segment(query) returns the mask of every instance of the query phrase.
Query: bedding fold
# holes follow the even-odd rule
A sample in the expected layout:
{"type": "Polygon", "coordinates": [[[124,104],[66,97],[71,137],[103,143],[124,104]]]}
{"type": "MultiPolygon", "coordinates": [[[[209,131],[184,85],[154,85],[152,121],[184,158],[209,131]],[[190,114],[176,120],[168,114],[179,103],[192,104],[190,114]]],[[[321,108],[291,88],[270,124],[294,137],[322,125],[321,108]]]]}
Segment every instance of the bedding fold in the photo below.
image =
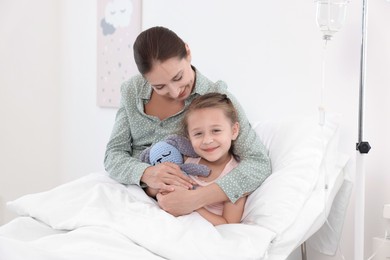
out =
{"type": "Polygon", "coordinates": [[[254,225],[224,225],[216,228],[198,214],[194,213],[176,218],[160,209],[154,200],[150,198],[137,186],[133,185],[125,186],[112,180],[104,173],[94,173],[75,181],[65,184],[46,192],[27,195],[9,203],[8,206],[21,216],[29,216],[39,220],[55,229],[75,231],[87,227],[93,227],[108,228],[157,255],[170,259],[261,259],[266,251],[275,234],[266,228],[254,225]]]}

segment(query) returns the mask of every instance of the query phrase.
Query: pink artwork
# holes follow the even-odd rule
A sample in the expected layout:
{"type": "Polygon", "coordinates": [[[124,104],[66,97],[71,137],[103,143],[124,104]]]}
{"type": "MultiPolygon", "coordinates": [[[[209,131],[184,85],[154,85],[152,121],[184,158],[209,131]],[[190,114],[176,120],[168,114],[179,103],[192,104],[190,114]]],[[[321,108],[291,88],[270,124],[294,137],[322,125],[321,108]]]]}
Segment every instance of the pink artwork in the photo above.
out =
{"type": "Polygon", "coordinates": [[[141,11],[142,5],[141,0],[98,0],[98,7],[97,63],[97,104],[102,107],[119,107],[120,97],[120,85],[138,72],[133,57],[133,44],[137,36],[141,31],[141,11]]]}

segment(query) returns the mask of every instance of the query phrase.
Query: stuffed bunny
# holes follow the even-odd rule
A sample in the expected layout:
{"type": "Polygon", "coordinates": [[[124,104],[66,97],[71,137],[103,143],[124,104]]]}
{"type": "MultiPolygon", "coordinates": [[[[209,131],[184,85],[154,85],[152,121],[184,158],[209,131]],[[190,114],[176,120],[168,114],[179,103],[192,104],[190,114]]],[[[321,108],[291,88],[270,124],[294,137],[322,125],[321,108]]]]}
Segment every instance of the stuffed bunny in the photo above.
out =
{"type": "Polygon", "coordinates": [[[195,152],[189,140],[183,136],[177,135],[170,135],[164,140],[157,143],[146,149],[141,153],[140,158],[141,161],[154,165],[164,162],[172,162],[176,164],[180,167],[182,171],[189,175],[207,176],[210,174],[210,170],[207,166],[198,164],[190,163],[184,163],[184,159],[183,156],[192,157],[194,158],[199,157],[195,152]]]}

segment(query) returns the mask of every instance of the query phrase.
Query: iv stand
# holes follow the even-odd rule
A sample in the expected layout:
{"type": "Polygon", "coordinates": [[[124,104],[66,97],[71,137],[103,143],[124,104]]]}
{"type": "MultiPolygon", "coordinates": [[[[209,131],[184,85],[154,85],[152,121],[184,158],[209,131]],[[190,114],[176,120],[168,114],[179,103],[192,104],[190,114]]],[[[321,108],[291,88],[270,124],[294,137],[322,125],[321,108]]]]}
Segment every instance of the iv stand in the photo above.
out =
{"type": "Polygon", "coordinates": [[[366,45],[367,39],[366,35],[367,31],[367,0],[363,0],[362,13],[362,30],[361,49],[360,72],[359,98],[358,133],[358,142],[356,145],[357,154],[356,155],[356,176],[355,199],[355,230],[354,253],[354,260],[364,260],[364,228],[365,192],[365,162],[364,164],[365,156],[371,148],[370,143],[363,141],[364,119],[364,96],[366,73],[366,45]]]}

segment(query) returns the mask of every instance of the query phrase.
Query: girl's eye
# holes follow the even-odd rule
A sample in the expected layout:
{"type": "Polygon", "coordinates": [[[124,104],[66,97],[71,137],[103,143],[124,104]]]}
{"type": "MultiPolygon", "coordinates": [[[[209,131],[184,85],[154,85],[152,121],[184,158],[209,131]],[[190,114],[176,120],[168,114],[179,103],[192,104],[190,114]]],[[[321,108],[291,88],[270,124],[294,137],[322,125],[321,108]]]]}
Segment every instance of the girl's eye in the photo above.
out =
{"type": "Polygon", "coordinates": [[[213,131],[214,133],[218,133],[222,131],[219,129],[214,129],[213,131]]]}
{"type": "Polygon", "coordinates": [[[201,133],[195,133],[192,135],[196,137],[201,136],[201,133]]]}

